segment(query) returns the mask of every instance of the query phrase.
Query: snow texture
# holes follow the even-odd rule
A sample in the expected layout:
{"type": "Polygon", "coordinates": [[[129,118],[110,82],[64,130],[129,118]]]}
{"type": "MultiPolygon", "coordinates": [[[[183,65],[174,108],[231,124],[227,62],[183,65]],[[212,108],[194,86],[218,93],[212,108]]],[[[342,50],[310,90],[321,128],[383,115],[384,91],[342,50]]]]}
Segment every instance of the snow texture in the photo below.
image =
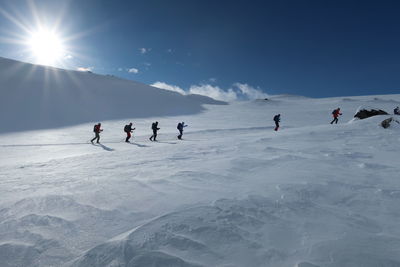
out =
{"type": "MultiPolygon", "coordinates": [[[[201,104],[210,99],[194,96],[187,98],[159,90],[149,91],[165,105],[149,117],[135,114],[122,120],[117,105],[110,106],[106,111],[114,109],[112,117],[102,122],[101,144],[91,145],[93,121],[83,123],[88,118],[77,118],[80,124],[74,125],[73,112],[81,108],[72,103],[59,111],[69,113],[61,123],[64,128],[47,128],[55,125],[47,121],[43,129],[0,133],[0,266],[69,266],[78,267],[101,266],[203,266],[340,267],[400,267],[400,209],[399,154],[400,144],[400,126],[396,124],[384,130],[380,125],[381,121],[393,115],[376,116],[363,120],[352,120],[358,107],[370,105],[385,110],[391,110],[400,103],[400,95],[345,97],[318,99],[283,95],[261,100],[215,105],[201,104]],[[168,111],[179,100],[197,103],[190,112],[168,111]],[[131,145],[124,142],[123,126],[132,120],[136,128],[131,145]],[[149,142],[150,124],[158,119],[160,129],[159,142],[149,142]],[[343,114],[336,125],[331,125],[331,111],[339,106],[343,114]],[[182,120],[187,124],[182,140],[177,140],[176,124],[182,120]],[[282,113],[281,129],[275,133],[272,117],[282,113]]],[[[105,84],[110,79],[118,84],[129,82],[86,73],[75,77],[77,83],[105,84]]],[[[48,99],[41,99],[44,106],[54,103],[59,95],[50,94],[48,99]]],[[[2,87],[2,101],[9,96],[17,97],[2,87]]],[[[30,119],[39,116],[32,103],[30,119]]],[[[117,103],[128,89],[114,95],[117,103]]],[[[9,130],[16,130],[15,125],[1,122],[9,130]]],[[[60,85],[57,90],[64,95],[67,87],[60,85]]],[[[95,90],[86,84],[81,93],[95,90]]],[[[148,104],[145,100],[136,104],[145,109],[148,104]]],[[[115,101],[111,93],[107,95],[109,104],[115,101]]],[[[138,99],[148,94],[138,90],[138,99]]],[[[31,103],[28,99],[19,99],[20,103],[31,103]]]]}

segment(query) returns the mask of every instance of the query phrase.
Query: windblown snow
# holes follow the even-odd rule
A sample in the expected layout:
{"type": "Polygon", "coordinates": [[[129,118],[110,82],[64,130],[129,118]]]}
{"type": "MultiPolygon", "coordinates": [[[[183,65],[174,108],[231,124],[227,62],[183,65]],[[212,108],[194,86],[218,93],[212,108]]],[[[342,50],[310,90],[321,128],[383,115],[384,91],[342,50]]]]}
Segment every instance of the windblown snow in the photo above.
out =
{"type": "Polygon", "coordinates": [[[400,266],[400,178],[399,174],[400,126],[396,122],[386,130],[381,127],[379,122],[394,115],[377,116],[363,120],[351,120],[359,106],[372,106],[391,113],[394,107],[400,105],[400,95],[345,97],[319,99],[291,96],[276,96],[266,100],[235,102],[224,105],[202,97],[187,97],[112,77],[52,69],[45,75],[45,68],[1,59],[1,70],[0,199],[0,266],[200,266],[345,267],[349,266],[378,267],[400,266]],[[102,121],[101,145],[91,145],[93,124],[102,121]],[[124,142],[123,126],[131,121],[136,128],[131,145],[124,142]],[[159,142],[149,142],[150,126],[154,120],[159,120],[159,142]],[[336,125],[331,125],[331,111],[339,106],[343,114],[336,125]],[[182,140],[177,140],[176,124],[182,120],[187,124],[182,140]],[[281,113],[281,129],[275,133],[272,116],[281,113]],[[46,76],[53,86],[46,87],[46,76]]]}

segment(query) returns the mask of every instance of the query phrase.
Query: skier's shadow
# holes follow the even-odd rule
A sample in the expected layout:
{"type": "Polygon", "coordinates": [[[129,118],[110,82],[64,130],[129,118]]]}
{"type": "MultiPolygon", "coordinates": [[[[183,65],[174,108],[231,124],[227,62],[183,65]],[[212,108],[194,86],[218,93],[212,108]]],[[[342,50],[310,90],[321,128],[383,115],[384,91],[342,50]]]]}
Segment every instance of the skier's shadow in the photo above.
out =
{"type": "Polygon", "coordinates": [[[178,144],[175,142],[161,141],[154,141],[158,143],[171,144],[178,144]]]}
{"type": "Polygon", "coordinates": [[[149,146],[137,143],[133,142],[129,142],[129,144],[138,146],[139,147],[149,147],[149,146]]]}
{"type": "Polygon", "coordinates": [[[111,148],[104,145],[100,143],[96,144],[92,144],[95,146],[99,146],[105,150],[108,151],[113,151],[115,150],[111,148]]]}

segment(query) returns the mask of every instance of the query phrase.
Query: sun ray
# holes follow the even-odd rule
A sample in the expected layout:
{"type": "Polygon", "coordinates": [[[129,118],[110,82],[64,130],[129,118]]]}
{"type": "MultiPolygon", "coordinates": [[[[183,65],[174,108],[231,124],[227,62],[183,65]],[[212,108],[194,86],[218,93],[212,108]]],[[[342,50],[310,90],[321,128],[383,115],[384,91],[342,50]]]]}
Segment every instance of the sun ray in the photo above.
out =
{"type": "Polygon", "coordinates": [[[27,2],[30,10],[32,14],[33,18],[35,22],[35,25],[42,25],[42,20],[41,22],[40,17],[35,4],[33,0],[28,0],[27,2]]]}
{"type": "Polygon", "coordinates": [[[13,16],[8,12],[3,9],[0,8],[0,13],[9,20],[14,23],[14,24],[25,32],[29,32],[29,28],[26,26],[19,20],[15,17],[13,16]]]}
{"type": "Polygon", "coordinates": [[[68,7],[70,3],[71,2],[68,1],[64,2],[62,7],[61,7],[59,12],[60,12],[57,17],[53,24],[54,24],[54,29],[59,29],[62,24],[65,23],[65,17],[69,8],[68,7]]]}

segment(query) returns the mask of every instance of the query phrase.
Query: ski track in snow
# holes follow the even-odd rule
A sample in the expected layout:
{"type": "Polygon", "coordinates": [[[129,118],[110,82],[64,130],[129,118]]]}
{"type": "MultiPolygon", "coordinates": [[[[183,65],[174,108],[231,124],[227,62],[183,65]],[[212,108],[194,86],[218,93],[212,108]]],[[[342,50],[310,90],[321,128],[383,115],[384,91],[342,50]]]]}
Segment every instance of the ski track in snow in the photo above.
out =
{"type": "Polygon", "coordinates": [[[164,117],[159,119],[161,128],[158,142],[149,142],[151,121],[158,118],[133,119],[136,130],[131,144],[125,144],[121,127],[126,121],[104,121],[101,144],[90,145],[92,123],[65,128],[15,133],[0,135],[0,259],[3,266],[240,266],[354,267],[400,266],[400,212],[399,151],[400,127],[384,129],[378,125],[387,115],[349,123],[357,107],[367,104],[391,111],[393,104],[400,102],[400,96],[360,97],[320,99],[280,97],[272,101],[258,101],[218,106],[206,106],[207,111],[190,117],[164,117]],[[338,125],[330,125],[330,109],[341,107],[344,114],[338,125]],[[176,122],[184,120],[187,124],[182,141],[176,139],[176,122]],[[278,112],[282,114],[282,129],[274,133],[272,118],[278,112]]]}

